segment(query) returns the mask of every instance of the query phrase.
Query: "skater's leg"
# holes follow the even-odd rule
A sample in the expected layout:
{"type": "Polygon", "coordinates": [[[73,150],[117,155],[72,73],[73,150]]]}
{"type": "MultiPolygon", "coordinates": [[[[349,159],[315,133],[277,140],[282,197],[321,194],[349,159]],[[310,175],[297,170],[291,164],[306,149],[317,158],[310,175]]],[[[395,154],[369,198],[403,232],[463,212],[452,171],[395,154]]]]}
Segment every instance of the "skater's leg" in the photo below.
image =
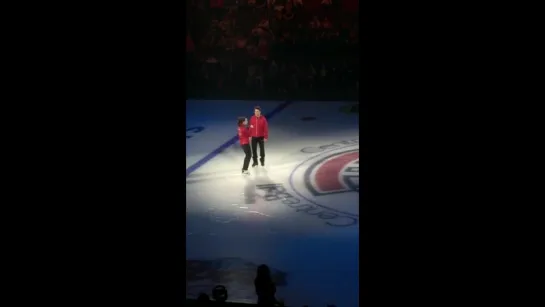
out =
{"type": "Polygon", "coordinates": [[[258,164],[257,157],[257,145],[258,141],[256,137],[252,137],[254,138],[251,138],[251,145],[252,143],[251,149],[252,153],[253,165],[251,166],[254,166],[258,164]]]}
{"type": "Polygon", "coordinates": [[[246,145],[242,145],[243,151],[244,149],[245,156],[242,170],[245,171],[247,170],[251,159],[251,152],[250,145],[248,144],[244,144],[246,145]]]}
{"type": "Polygon", "coordinates": [[[262,166],[264,166],[265,155],[265,151],[264,138],[262,137],[259,138],[260,156],[260,161],[262,166]]]}

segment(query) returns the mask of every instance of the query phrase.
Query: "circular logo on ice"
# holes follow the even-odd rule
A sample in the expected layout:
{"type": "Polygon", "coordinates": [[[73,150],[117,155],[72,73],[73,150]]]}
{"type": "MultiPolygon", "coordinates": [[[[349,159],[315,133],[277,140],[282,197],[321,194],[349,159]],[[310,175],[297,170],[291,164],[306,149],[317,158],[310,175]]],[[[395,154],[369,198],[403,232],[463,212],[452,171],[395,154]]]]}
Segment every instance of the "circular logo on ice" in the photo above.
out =
{"type": "Polygon", "coordinates": [[[359,144],[346,144],[340,148],[328,148],[313,156],[306,160],[295,168],[290,177],[290,184],[293,190],[301,197],[312,204],[340,213],[356,217],[359,215],[359,144]]]}

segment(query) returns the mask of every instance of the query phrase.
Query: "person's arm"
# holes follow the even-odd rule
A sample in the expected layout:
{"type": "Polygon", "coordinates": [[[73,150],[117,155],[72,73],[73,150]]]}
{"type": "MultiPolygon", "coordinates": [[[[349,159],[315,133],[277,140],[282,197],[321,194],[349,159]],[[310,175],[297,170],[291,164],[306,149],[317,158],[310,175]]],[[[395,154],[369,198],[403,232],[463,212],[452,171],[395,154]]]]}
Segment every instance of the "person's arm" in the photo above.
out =
{"type": "Polygon", "coordinates": [[[264,125],[264,140],[266,141],[268,138],[268,123],[265,117],[263,117],[264,125]]]}

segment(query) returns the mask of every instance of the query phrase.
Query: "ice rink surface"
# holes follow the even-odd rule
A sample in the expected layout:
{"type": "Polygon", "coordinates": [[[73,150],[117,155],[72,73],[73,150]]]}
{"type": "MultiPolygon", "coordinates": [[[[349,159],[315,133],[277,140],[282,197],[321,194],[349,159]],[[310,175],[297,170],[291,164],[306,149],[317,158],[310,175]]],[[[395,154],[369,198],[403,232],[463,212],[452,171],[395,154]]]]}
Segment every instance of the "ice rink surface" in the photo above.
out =
{"type": "Polygon", "coordinates": [[[277,287],[276,297],[285,301],[288,306],[324,306],[329,303],[339,306],[358,306],[359,150],[358,115],[347,111],[357,107],[357,102],[211,101],[188,100],[186,104],[187,116],[186,139],[188,154],[186,158],[187,224],[187,279],[189,296],[196,297],[200,292],[209,293],[216,284],[225,285],[229,293],[229,301],[256,302],[253,281],[257,265],[266,264],[271,267],[277,287]],[[238,142],[236,121],[238,116],[251,117],[255,104],[260,106],[269,123],[269,139],[266,143],[265,167],[250,167],[250,175],[244,176],[241,171],[244,154],[238,142]]]}

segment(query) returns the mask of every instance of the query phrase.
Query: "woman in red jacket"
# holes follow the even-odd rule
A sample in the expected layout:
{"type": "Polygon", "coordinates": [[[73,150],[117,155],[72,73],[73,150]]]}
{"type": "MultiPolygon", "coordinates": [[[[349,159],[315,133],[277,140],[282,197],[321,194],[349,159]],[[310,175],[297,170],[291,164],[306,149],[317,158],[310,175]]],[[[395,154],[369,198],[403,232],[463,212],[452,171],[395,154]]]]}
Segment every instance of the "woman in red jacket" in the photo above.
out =
{"type": "Polygon", "coordinates": [[[248,120],[247,119],[243,117],[239,117],[238,122],[238,133],[239,139],[241,146],[245,153],[245,156],[242,170],[242,174],[249,174],[248,169],[249,164],[251,157],[251,151],[249,143],[250,132],[247,126],[248,122],[248,120]]]}

